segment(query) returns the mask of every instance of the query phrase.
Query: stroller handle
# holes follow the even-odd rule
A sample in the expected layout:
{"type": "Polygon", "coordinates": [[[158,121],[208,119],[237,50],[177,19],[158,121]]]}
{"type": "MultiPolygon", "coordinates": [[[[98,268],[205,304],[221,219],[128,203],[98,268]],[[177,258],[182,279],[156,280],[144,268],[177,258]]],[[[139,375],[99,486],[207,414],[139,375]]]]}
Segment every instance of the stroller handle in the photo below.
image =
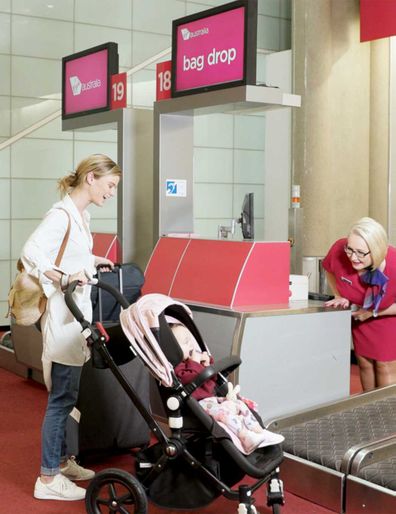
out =
{"type": "MultiPolygon", "coordinates": [[[[72,295],[78,285],[78,281],[74,281],[70,283],[65,292],[65,301],[67,306],[75,318],[79,323],[83,323],[85,321],[84,316],[79,308],[76,303],[72,295]]],[[[129,304],[125,297],[114,287],[100,280],[95,279],[89,282],[91,285],[105,290],[111,294],[124,309],[129,307],[129,304]]]]}

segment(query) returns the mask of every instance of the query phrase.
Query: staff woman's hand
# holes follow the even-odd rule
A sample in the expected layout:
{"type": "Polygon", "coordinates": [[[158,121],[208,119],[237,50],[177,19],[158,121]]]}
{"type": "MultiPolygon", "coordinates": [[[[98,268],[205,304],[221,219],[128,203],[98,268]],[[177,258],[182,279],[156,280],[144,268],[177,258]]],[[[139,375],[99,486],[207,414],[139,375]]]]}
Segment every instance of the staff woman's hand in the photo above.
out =
{"type": "Polygon", "coordinates": [[[372,317],[373,315],[372,311],[371,311],[364,309],[359,309],[353,312],[352,313],[352,318],[356,321],[362,322],[372,317]]]}
{"type": "Polygon", "coordinates": [[[347,309],[350,305],[350,301],[347,299],[342,297],[336,296],[335,298],[324,303],[326,307],[331,307],[335,308],[340,307],[344,309],[347,309]]]}

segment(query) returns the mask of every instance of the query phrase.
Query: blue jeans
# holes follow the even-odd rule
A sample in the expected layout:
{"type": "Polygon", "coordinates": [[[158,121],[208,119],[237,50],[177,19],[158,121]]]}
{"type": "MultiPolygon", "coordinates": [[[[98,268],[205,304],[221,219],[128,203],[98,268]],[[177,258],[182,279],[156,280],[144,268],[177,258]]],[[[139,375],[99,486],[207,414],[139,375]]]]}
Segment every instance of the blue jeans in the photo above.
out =
{"type": "Polygon", "coordinates": [[[52,363],[52,369],[51,373],[52,383],[52,387],[49,394],[47,407],[42,427],[42,445],[41,468],[41,474],[48,475],[57,475],[60,471],[60,464],[66,460],[66,425],[68,416],[76,404],[78,396],[80,379],[82,368],[81,366],[70,366],[57,363],[52,363]]]}

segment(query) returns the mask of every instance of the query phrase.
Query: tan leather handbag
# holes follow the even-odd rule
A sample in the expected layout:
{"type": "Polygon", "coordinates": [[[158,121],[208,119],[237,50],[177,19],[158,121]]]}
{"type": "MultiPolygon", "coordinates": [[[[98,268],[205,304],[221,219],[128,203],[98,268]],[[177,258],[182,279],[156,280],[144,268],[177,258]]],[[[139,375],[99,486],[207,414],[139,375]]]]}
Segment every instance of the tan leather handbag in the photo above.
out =
{"type": "MultiPolygon", "coordinates": [[[[11,287],[8,297],[9,310],[8,315],[12,317],[17,325],[28,326],[37,323],[45,311],[47,302],[47,298],[38,279],[26,272],[20,259],[17,262],[18,273],[11,287]]],[[[63,209],[68,216],[68,227],[64,237],[55,262],[55,266],[59,268],[68,240],[71,226],[70,215],[66,210],[63,209]]]]}

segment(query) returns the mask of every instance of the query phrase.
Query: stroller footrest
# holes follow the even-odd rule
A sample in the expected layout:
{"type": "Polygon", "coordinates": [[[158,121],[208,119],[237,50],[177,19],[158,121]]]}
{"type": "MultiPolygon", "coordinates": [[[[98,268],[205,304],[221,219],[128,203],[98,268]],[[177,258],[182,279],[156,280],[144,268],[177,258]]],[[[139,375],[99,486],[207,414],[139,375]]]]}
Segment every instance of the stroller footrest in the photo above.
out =
{"type": "Polygon", "coordinates": [[[263,478],[270,475],[279,466],[283,459],[283,452],[280,444],[257,449],[251,454],[247,456],[243,455],[235,446],[231,440],[226,439],[221,442],[222,446],[243,471],[248,475],[254,478],[263,478]]]}

